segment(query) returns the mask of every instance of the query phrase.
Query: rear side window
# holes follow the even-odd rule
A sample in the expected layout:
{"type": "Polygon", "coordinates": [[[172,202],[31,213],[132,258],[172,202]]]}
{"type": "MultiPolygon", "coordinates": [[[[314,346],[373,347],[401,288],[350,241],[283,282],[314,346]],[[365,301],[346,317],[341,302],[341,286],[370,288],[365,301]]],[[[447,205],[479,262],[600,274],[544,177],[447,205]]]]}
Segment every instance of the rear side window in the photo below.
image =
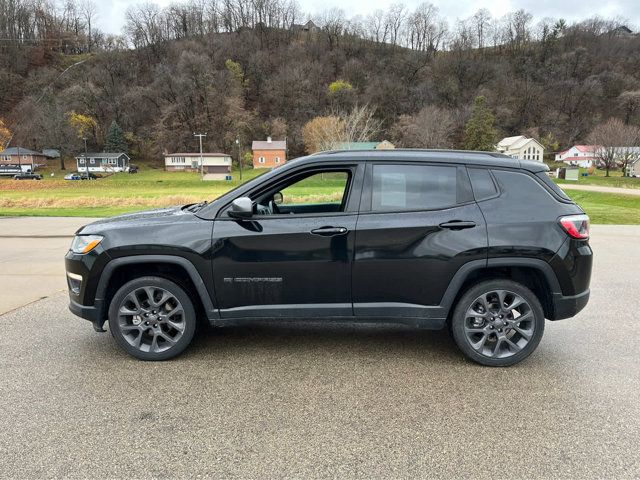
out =
{"type": "Polygon", "coordinates": [[[372,183],[372,211],[406,211],[436,209],[454,206],[457,202],[457,168],[452,166],[414,165],[374,165],[372,183]]]}
{"type": "Polygon", "coordinates": [[[468,171],[471,181],[473,191],[476,201],[479,201],[494,197],[499,193],[490,173],[487,169],[469,168],[468,171]]]}

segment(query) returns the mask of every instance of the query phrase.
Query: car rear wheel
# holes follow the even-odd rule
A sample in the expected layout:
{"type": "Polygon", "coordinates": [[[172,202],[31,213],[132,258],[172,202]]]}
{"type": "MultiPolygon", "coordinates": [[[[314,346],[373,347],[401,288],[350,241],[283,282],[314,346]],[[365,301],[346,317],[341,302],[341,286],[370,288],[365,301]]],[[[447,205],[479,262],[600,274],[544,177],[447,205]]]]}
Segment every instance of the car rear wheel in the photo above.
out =
{"type": "Polygon", "coordinates": [[[155,361],[168,359],[177,356],[189,345],[195,333],[197,321],[194,306],[187,293],[172,281],[158,277],[141,277],[125,284],[114,295],[109,308],[109,325],[111,333],[117,342],[126,352],[139,359],[155,361]]]}
{"type": "Polygon", "coordinates": [[[455,342],[463,353],[470,359],[478,363],[489,366],[509,366],[522,361],[536,349],[543,335],[545,322],[543,310],[536,295],[523,285],[510,280],[493,280],[480,283],[469,289],[460,299],[454,311],[451,321],[451,329],[455,342]]]}

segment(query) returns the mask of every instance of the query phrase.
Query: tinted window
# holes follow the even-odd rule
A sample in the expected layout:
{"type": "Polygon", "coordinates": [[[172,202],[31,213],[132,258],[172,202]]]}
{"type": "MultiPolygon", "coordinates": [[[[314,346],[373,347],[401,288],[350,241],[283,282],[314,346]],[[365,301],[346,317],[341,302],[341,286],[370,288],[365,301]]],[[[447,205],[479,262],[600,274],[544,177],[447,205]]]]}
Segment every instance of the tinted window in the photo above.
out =
{"type": "Polygon", "coordinates": [[[449,207],[456,204],[457,192],[457,167],[418,165],[374,165],[373,170],[372,201],[372,211],[422,210],[449,207]]]}
{"type": "Polygon", "coordinates": [[[561,198],[565,200],[572,201],[566,194],[549,176],[546,172],[540,172],[535,175],[541,179],[544,184],[561,198]]]}
{"type": "Polygon", "coordinates": [[[488,170],[484,169],[470,168],[468,170],[475,198],[478,201],[492,197],[497,194],[497,189],[488,170]]]}

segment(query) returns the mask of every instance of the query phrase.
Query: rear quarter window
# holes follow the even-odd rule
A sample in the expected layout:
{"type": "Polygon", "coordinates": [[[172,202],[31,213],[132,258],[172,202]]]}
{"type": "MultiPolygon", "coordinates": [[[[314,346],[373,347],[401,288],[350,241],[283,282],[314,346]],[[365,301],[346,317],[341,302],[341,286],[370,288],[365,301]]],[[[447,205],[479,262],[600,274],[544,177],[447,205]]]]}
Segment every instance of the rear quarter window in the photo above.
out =
{"type": "Polygon", "coordinates": [[[498,191],[492,176],[489,171],[489,170],[481,168],[469,168],[468,171],[471,182],[474,195],[476,201],[479,201],[491,198],[497,195],[498,191]]]}

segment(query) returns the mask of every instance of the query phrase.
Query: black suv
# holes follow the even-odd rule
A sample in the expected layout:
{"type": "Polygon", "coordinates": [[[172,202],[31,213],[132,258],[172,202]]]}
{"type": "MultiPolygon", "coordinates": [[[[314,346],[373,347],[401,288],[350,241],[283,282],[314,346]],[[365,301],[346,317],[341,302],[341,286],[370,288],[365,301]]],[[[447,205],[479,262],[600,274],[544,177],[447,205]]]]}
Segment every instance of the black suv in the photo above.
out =
{"type": "Polygon", "coordinates": [[[581,310],[588,302],[592,255],[588,241],[589,217],[548,178],[546,165],[489,152],[397,150],[328,152],[300,158],[248,182],[211,202],[114,217],[80,228],[65,259],[72,312],[93,322],[99,332],[108,318],[110,330],[121,348],[143,360],[165,360],[182,352],[192,340],[199,318],[215,326],[288,318],[307,319],[343,317],[356,320],[400,323],[421,328],[439,329],[448,325],[459,348],[472,360],[489,366],[513,365],[531,354],[541,340],[546,320],[567,319],[581,310]]]}

